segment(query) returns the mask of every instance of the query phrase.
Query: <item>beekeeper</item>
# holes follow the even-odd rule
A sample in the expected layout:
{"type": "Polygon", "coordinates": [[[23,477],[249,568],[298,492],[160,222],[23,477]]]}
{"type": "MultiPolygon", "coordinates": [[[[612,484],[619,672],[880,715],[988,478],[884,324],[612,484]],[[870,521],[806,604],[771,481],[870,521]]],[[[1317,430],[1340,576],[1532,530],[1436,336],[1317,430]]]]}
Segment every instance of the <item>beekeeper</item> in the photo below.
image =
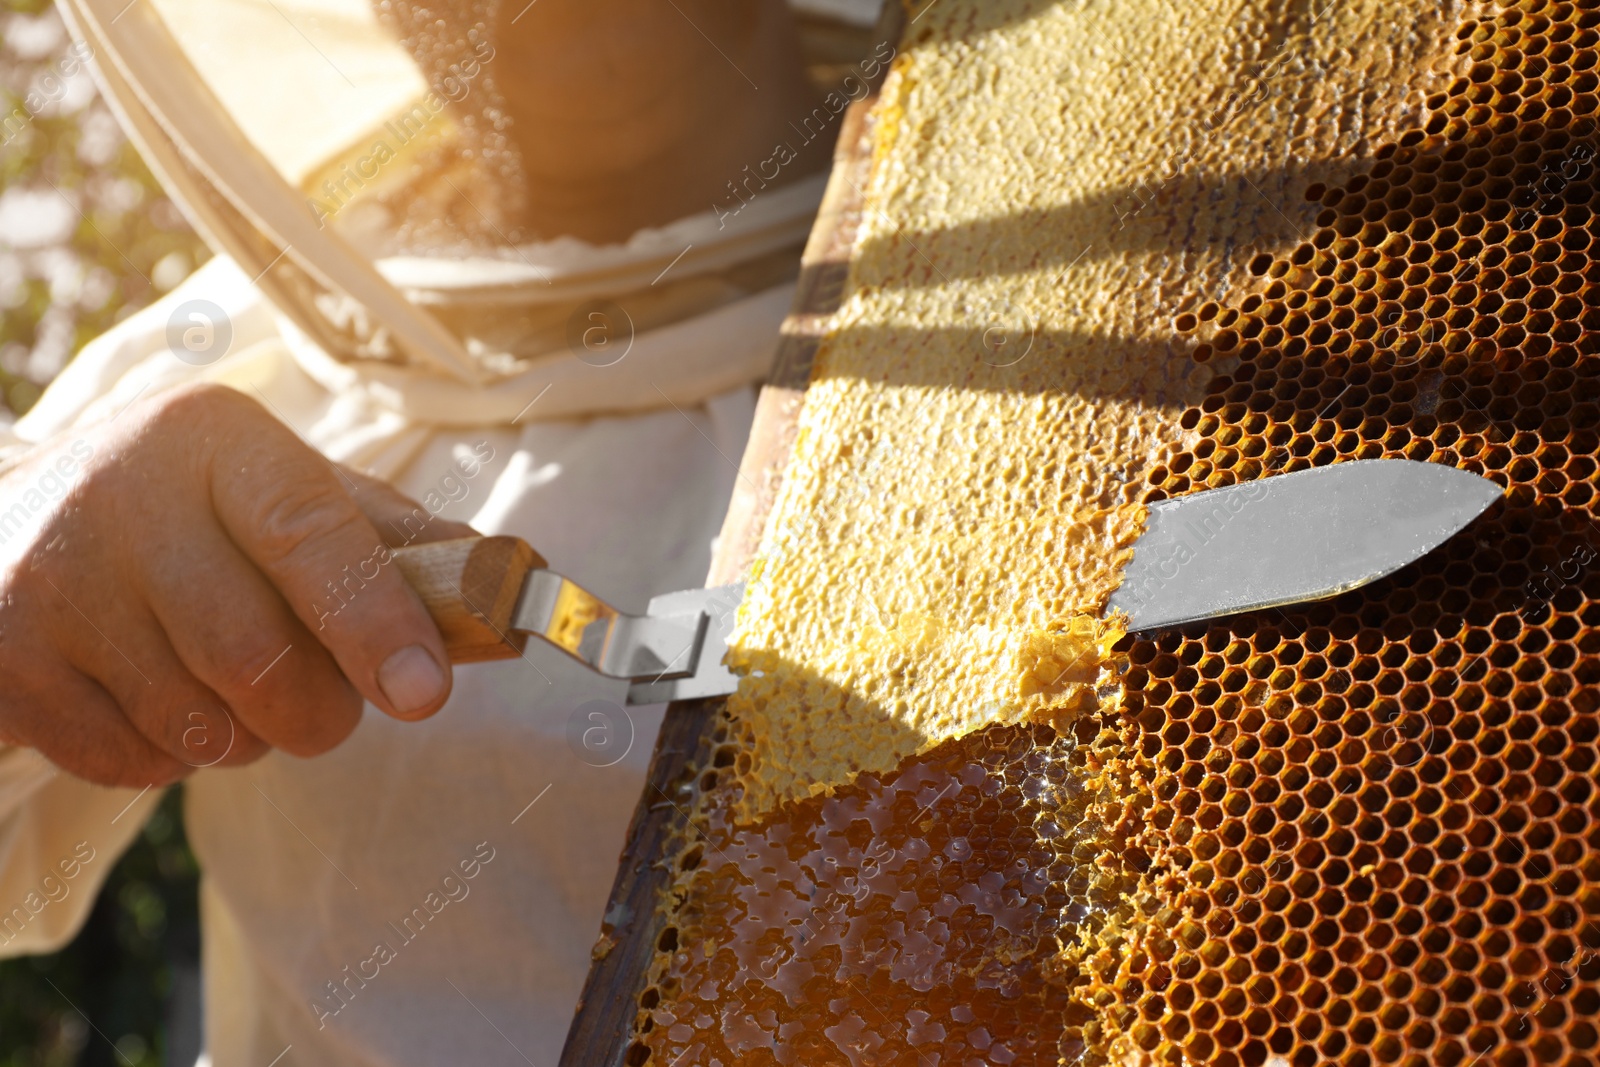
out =
{"type": "Polygon", "coordinates": [[[662,709],[622,708],[623,688],[540,646],[519,660],[451,669],[435,627],[388,560],[388,547],[479,532],[522,536],[560,570],[622,607],[702,582],[792,286],[799,249],[821,194],[837,100],[807,83],[789,14],[780,2],[559,0],[366,6],[363,0],[62,0],[70,25],[130,135],[219,255],[174,291],[89,345],[14,428],[0,481],[0,953],[50,952],[78,930],[102,881],[170,783],[186,779],[186,828],[200,864],[206,1047],[216,1065],[555,1063],[571,1018],[662,709]]]}

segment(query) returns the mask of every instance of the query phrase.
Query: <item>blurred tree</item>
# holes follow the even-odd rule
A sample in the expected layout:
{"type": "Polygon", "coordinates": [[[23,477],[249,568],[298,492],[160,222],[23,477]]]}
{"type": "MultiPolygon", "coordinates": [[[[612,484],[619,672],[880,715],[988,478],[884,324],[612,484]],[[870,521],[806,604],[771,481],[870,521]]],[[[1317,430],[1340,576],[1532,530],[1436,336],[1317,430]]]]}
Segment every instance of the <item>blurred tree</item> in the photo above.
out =
{"type": "Polygon", "coordinates": [[[61,20],[48,0],[4,0],[0,10],[0,232],[0,398],[13,413],[23,413],[82,345],[177,284],[209,255],[125,138],[73,53],[61,20]]]}
{"type": "MultiPolygon", "coordinates": [[[[49,0],[0,0],[0,421],[24,413],[83,344],[175,286],[209,255],[131,148],[85,72],[60,77],[73,66],[68,35],[49,0]]],[[[167,1033],[174,989],[191,1001],[198,962],[197,871],[181,826],[181,788],[171,791],[112,873],[82,933],[57,955],[0,961],[0,1067],[157,1067],[172,1060],[178,1043],[191,1064],[193,1035],[167,1033]]],[[[178,1004],[182,1015],[192,1015],[192,1004],[178,1004]]]]}

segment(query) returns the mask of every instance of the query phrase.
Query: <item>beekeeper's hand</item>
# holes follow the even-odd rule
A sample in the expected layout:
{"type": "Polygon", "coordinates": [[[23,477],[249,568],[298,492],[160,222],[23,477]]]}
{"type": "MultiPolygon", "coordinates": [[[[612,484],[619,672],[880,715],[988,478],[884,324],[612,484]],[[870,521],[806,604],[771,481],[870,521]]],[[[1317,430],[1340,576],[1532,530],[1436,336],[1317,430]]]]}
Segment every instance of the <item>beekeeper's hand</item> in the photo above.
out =
{"type": "MultiPolygon", "coordinates": [[[[436,712],[450,694],[450,666],[438,631],[382,546],[395,540],[394,517],[414,515],[418,506],[382,484],[337,469],[248,397],[225,387],[182,388],[137,404],[105,424],[48,441],[0,478],[0,739],[36,748],[64,770],[97,783],[139,787],[170,782],[200,766],[245,764],[273,746],[298,756],[311,756],[337,745],[356,728],[364,698],[398,719],[419,719],[436,712]]],[[[420,540],[469,535],[465,526],[433,520],[420,540]]]]}

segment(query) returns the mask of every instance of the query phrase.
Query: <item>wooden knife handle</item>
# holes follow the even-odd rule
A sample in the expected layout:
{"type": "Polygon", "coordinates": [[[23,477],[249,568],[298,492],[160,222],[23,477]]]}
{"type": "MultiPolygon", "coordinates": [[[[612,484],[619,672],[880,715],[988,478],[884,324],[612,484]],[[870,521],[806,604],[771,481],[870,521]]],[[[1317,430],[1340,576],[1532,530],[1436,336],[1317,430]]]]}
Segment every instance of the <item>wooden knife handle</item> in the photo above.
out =
{"type": "Polygon", "coordinates": [[[513,632],[510,627],[517,599],[529,570],[546,566],[546,561],[523,540],[508,536],[491,536],[409,545],[392,553],[404,578],[421,599],[440,631],[453,664],[519,657],[522,653],[527,635],[513,632]]]}

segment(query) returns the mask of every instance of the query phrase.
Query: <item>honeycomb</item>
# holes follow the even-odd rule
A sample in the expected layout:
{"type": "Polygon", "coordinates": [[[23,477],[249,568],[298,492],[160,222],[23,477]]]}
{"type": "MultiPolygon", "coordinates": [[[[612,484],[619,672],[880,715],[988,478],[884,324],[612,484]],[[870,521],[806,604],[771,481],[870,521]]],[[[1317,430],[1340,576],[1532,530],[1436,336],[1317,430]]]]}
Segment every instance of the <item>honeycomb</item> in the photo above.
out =
{"type": "Polygon", "coordinates": [[[705,811],[707,836],[677,858],[680,870],[707,869],[691,906],[680,912],[657,946],[670,957],[670,974],[644,996],[643,1007],[656,1010],[654,1033],[661,1062],[818,1064],[833,1062],[839,1048],[854,1048],[870,1062],[1032,1062],[1055,1055],[1059,1036],[1048,1024],[1074,1011],[1067,985],[1054,975],[1055,937],[1063,916],[1103,906],[1078,868],[1093,860],[1061,853],[1055,842],[1069,831],[1055,821],[1076,810],[1070,765],[1077,742],[1044,726],[998,726],[940,746],[922,758],[883,776],[868,774],[829,795],[802,800],[777,824],[738,828],[725,799],[705,811]]]}
{"type": "Polygon", "coordinates": [[[1600,537],[1595,498],[1600,437],[1600,268],[1591,263],[1600,143],[1600,2],[1523,1],[1474,7],[1442,42],[1453,78],[1352,164],[1299,182],[1315,223],[1287,253],[1253,250],[1229,286],[1240,298],[1175,297],[1168,340],[1210,378],[1197,398],[1153,420],[1175,441],[1157,454],[1125,449],[1139,467],[1134,503],[1355,459],[1406,458],[1459,466],[1503,485],[1506,497],[1447,545],[1387,579],[1330,601],[1122,638],[1105,658],[1120,684],[1046,723],[981,725],[803,798],[747,809],[764,755],[735,711],[708,745],[684,801],[694,805],[628,1064],[1220,1064],[1259,1067],[1579,1064],[1600,1062],[1600,725],[1600,537]]]}
{"type": "Polygon", "coordinates": [[[1321,206],[1315,233],[1286,257],[1258,256],[1249,269],[1270,282],[1234,307],[1208,302],[1176,324],[1201,340],[1193,356],[1226,367],[1181,423],[1192,435],[1171,462],[1150,472],[1148,500],[1346,460],[1396,457],[1447,464],[1493,479],[1507,496],[1465,535],[1384,582],[1304,610],[1259,613],[1132,641],[1123,712],[1154,772],[1150,829],[1167,840],[1154,854],[1172,913],[1102,985],[1124,1046],[1156,1062],[1485,1064],[1594,1063],[1600,1010],[1600,838],[1596,792],[1600,618],[1595,490],[1600,388],[1596,151],[1600,5],[1526,1],[1460,27],[1458,52],[1472,64],[1463,77],[1427,100],[1427,124],[1380,149],[1370,170],[1331,190],[1312,184],[1305,196],[1321,206]]]}

